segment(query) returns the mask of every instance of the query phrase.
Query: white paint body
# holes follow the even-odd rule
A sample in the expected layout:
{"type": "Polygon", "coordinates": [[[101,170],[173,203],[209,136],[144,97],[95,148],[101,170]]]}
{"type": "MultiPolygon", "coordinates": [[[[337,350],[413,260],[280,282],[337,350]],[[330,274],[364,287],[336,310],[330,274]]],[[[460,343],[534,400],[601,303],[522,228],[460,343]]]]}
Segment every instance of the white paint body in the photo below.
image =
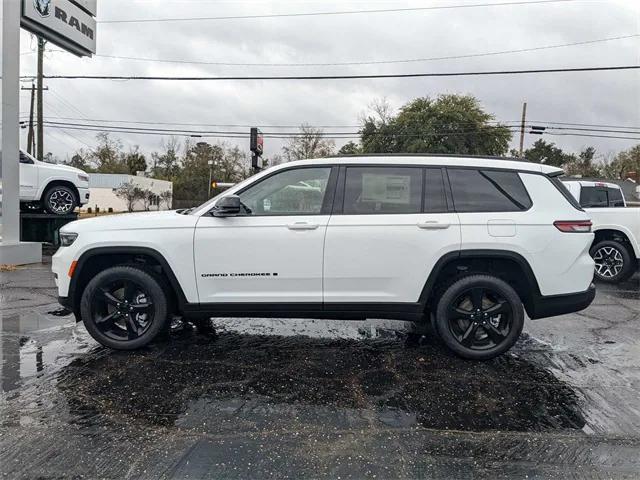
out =
{"type": "Polygon", "coordinates": [[[86,204],[89,199],[89,193],[88,174],[79,169],[65,165],[52,164],[39,161],[25,152],[20,151],[21,155],[28,158],[31,163],[20,162],[19,175],[19,196],[20,202],[40,201],[47,189],[53,182],[58,181],[67,182],[72,185],[77,189],[79,196],[80,204],[86,204]]]}
{"type": "MultiPolygon", "coordinates": [[[[597,208],[584,208],[593,223],[592,230],[595,232],[604,230],[608,230],[622,233],[628,238],[636,258],[640,260],[640,208],[636,207],[599,207],[597,208]]],[[[579,201],[582,188],[599,186],[621,190],[618,185],[611,183],[579,181],[566,181],[565,184],[573,196],[579,201]]]]}
{"type": "Polygon", "coordinates": [[[557,220],[588,221],[588,214],[572,206],[544,174],[558,172],[556,168],[530,163],[495,159],[430,157],[377,157],[335,158],[294,162],[273,167],[239,184],[187,214],[172,212],[118,215],[74,222],[63,227],[62,231],[79,233],[72,246],[60,248],[53,258],[53,270],[58,276],[59,296],[67,296],[69,286],[68,267],[87,250],[103,246],[142,246],[152,248],[162,254],[177,277],[189,303],[240,302],[298,303],[416,302],[436,262],[447,253],[473,249],[510,251],[519,254],[528,262],[537,280],[542,295],[558,295],[587,291],[592,281],[594,264],[588,253],[593,233],[562,233],[552,223],[557,220]],[[258,216],[216,217],[208,215],[215,202],[280,169],[295,167],[350,164],[391,165],[400,163],[413,166],[450,165],[517,170],[534,204],[528,211],[487,213],[455,213],[336,215],[258,216]],[[215,276],[214,272],[279,274],[266,279],[258,276],[215,276]]]}

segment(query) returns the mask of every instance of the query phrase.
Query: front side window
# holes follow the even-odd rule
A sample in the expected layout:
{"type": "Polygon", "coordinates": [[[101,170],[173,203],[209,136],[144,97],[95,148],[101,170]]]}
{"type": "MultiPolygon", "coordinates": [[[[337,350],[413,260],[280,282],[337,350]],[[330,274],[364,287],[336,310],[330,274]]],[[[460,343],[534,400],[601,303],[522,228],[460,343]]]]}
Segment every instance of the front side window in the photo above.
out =
{"type": "Polygon", "coordinates": [[[608,207],[607,189],[602,187],[582,187],[580,195],[580,202],[581,206],[587,208],[604,207],[608,207]]]}
{"type": "Polygon", "coordinates": [[[500,212],[523,211],[529,209],[532,204],[531,200],[517,172],[513,171],[502,171],[448,168],[448,174],[451,186],[455,208],[459,212],[500,212]]]}
{"type": "Polygon", "coordinates": [[[422,169],[411,167],[348,167],[346,173],[343,214],[405,214],[420,213],[422,204],[422,169]]]}
{"type": "Polygon", "coordinates": [[[312,168],[302,168],[287,170],[277,173],[249,187],[239,194],[246,215],[257,215],[264,216],[320,214],[331,170],[331,167],[316,167],[312,168]]]}

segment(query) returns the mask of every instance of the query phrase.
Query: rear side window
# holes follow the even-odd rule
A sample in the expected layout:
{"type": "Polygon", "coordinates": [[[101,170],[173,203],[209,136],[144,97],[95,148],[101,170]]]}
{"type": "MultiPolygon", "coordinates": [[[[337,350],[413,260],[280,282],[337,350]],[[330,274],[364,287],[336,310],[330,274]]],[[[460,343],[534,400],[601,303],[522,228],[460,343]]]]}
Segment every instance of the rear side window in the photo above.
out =
{"type": "Polygon", "coordinates": [[[517,172],[513,171],[502,171],[467,169],[448,169],[448,174],[451,186],[455,208],[459,212],[480,212],[521,211],[529,209],[532,204],[531,200],[517,172]]]}
{"type": "Polygon", "coordinates": [[[420,213],[422,202],[422,169],[410,167],[347,167],[346,175],[343,214],[403,214],[420,213]]]}
{"type": "Polygon", "coordinates": [[[625,207],[623,196],[621,190],[616,188],[608,188],[608,201],[610,207],[625,207]]]}
{"type": "Polygon", "coordinates": [[[607,189],[603,187],[582,187],[580,195],[580,202],[581,206],[586,208],[601,207],[608,207],[609,204],[608,201],[607,189]]]}

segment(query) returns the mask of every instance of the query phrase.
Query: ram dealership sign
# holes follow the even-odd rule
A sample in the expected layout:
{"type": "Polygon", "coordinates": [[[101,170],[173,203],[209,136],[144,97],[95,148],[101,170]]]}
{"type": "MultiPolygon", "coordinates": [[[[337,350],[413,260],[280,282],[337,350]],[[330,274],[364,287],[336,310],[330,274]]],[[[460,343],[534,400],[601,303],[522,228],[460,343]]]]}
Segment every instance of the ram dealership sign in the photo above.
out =
{"type": "Polygon", "coordinates": [[[22,7],[21,26],[26,29],[79,56],[89,56],[96,52],[96,0],[22,0],[22,7]]]}

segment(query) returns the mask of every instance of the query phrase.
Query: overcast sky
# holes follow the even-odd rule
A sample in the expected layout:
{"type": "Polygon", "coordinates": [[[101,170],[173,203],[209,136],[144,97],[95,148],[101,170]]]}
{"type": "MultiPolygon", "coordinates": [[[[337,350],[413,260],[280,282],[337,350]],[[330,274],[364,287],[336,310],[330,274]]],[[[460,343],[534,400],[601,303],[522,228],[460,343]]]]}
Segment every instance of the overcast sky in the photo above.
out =
{"type": "MultiPolygon", "coordinates": [[[[158,23],[99,24],[97,31],[98,54],[189,61],[265,63],[319,63],[392,60],[461,55],[587,41],[640,33],[640,0],[578,0],[574,2],[349,15],[158,23]]],[[[640,126],[640,72],[632,70],[613,72],[564,73],[511,76],[356,80],[340,81],[243,81],[207,82],[47,80],[44,116],[139,121],[218,124],[287,125],[309,124],[354,125],[372,101],[385,96],[395,109],[416,97],[452,93],[475,95],[499,121],[519,120],[523,100],[528,103],[528,118],[543,121],[640,126]]],[[[270,67],[173,64],[93,57],[81,59],[64,52],[48,52],[45,61],[45,74],[172,75],[250,75],[395,73],[577,67],[640,64],[640,37],[554,49],[471,58],[394,64],[323,67],[270,67]]],[[[247,15],[497,3],[504,0],[352,0],[348,1],[286,0],[98,0],[98,20],[247,15]]],[[[64,160],[79,148],[95,145],[93,132],[46,130],[45,149],[64,160]]],[[[605,154],[625,149],[637,143],[632,140],[559,136],[546,138],[569,151],[592,145],[605,154]]],[[[24,30],[21,35],[21,75],[30,75],[36,72],[36,55],[34,39],[24,30]]],[[[139,145],[146,154],[161,147],[162,136],[115,134],[127,146],[139,145]]],[[[265,148],[267,156],[280,149],[281,142],[267,138],[265,148]]],[[[21,92],[21,113],[26,116],[29,110],[29,92],[21,92]]],[[[248,140],[227,140],[248,150],[248,140]]],[[[21,145],[26,146],[26,130],[21,130],[21,145]]],[[[540,138],[528,135],[526,145],[540,138]]]]}

